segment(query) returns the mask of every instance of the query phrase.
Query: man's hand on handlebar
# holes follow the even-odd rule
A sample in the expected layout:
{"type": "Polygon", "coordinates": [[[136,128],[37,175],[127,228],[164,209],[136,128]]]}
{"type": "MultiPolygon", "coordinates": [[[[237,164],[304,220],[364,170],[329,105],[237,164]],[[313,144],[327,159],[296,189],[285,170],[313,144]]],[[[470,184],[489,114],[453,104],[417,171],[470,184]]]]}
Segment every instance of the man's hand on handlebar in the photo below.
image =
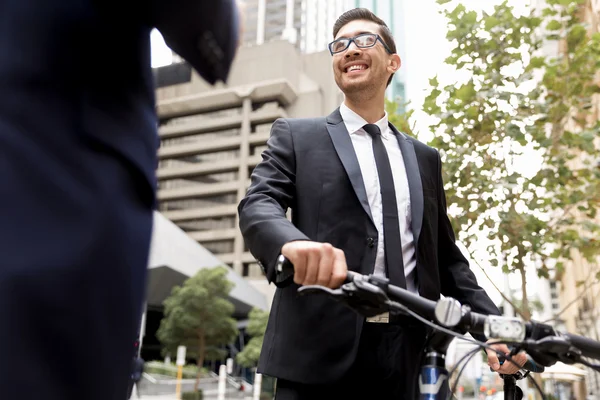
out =
{"type": "Polygon", "coordinates": [[[301,285],[320,285],[334,289],[340,287],[345,281],[347,274],[347,266],[345,256],[342,250],[335,248],[331,244],[308,241],[293,241],[285,244],[281,250],[281,254],[287,258],[294,266],[294,283],[301,285]]]}
{"type": "MultiPolygon", "coordinates": [[[[511,362],[506,361],[502,364],[500,364],[498,356],[495,352],[489,349],[486,349],[488,357],[488,364],[492,370],[501,374],[510,375],[514,374],[520,369],[511,362]]],[[[523,366],[527,360],[526,352],[521,352],[517,354],[512,356],[512,360],[521,366],[523,366]]],[[[507,355],[510,353],[510,349],[508,348],[506,344],[494,344],[492,340],[487,342],[495,349],[507,355]]]]}

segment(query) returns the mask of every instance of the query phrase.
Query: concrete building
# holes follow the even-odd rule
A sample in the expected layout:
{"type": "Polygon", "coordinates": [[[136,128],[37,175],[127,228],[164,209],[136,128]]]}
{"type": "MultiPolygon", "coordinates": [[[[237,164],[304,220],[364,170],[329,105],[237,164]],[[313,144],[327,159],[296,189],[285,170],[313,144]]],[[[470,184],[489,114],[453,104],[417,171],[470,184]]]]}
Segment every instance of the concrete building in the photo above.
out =
{"type": "MultiPolygon", "coordinates": [[[[140,337],[142,344],[142,354],[145,359],[157,359],[161,357],[160,351],[161,346],[155,335],[163,315],[163,302],[171,293],[173,287],[182,284],[188,278],[194,275],[201,269],[222,266],[223,262],[213,255],[160,213],[155,211],[151,244],[148,265],[148,275],[147,292],[145,312],[140,331],[140,337]]],[[[231,269],[226,277],[234,284],[228,299],[235,307],[234,316],[239,322],[240,328],[245,326],[248,314],[252,308],[267,310],[269,306],[265,295],[231,269]]]]}
{"type": "Polygon", "coordinates": [[[245,22],[245,29],[243,43],[247,46],[260,45],[266,42],[283,39],[295,44],[298,43],[298,37],[302,29],[302,23],[303,19],[302,10],[302,0],[245,0],[246,7],[245,22]]]}
{"type": "MultiPolygon", "coordinates": [[[[560,276],[561,286],[561,307],[567,307],[562,316],[567,330],[578,333],[596,340],[600,341],[600,288],[597,277],[600,272],[600,256],[593,262],[588,262],[577,252],[572,252],[572,257],[565,267],[566,272],[560,276]]],[[[581,17],[588,27],[590,34],[598,33],[600,29],[600,0],[586,0],[582,8],[581,17]]],[[[587,368],[586,384],[588,392],[594,394],[596,399],[600,399],[600,373],[587,368]]],[[[600,95],[595,94],[590,112],[590,124],[600,120],[600,95]]],[[[600,73],[596,73],[596,82],[600,85],[600,73]]],[[[596,216],[596,222],[600,224],[600,216],[596,216]]],[[[596,141],[596,146],[600,145],[600,141],[596,141]]],[[[576,127],[566,127],[571,130],[576,127]]],[[[600,160],[597,160],[598,164],[600,169],[600,160]]]]}
{"type": "MultiPolygon", "coordinates": [[[[556,286],[559,292],[560,314],[557,318],[564,329],[600,341],[600,286],[596,277],[600,270],[600,258],[591,263],[586,260],[578,252],[572,251],[570,260],[564,265],[564,272],[557,275],[556,286]]],[[[581,8],[580,18],[587,25],[590,34],[598,33],[600,29],[600,0],[585,0],[581,8]]],[[[594,395],[593,399],[600,399],[600,373],[586,368],[586,385],[588,393],[594,395]]],[[[600,120],[600,95],[596,94],[590,107],[589,122],[593,123],[600,120]]],[[[563,49],[563,43],[556,41],[550,41],[544,44],[542,51],[547,55],[559,54],[563,49]]],[[[539,13],[546,5],[546,0],[531,0],[531,4],[539,13]]],[[[578,131],[578,127],[568,124],[566,128],[573,131],[578,131]]],[[[597,76],[598,83],[600,83],[600,72],[597,76]]],[[[600,222],[599,216],[596,222],[600,222]]]]}
{"type": "Polygon", "coordinates": [[[228,84],[212,88],[206,84],[185,64],[173,64],[155,70],[158,86],[156,93],[161,146],[158,152],[159,162],[157,173],[159,184],[158,196],[160,212],[237,273],[248,279],[270,299],[275,287],[268,286],[260,268],[246,248],[238,227],[237,206],[245,194],[253,168],[261,159],[261,152],[265,149],[272,122],[281,117],[310,117],[327,115],[339,105],[343,98],[333,79],[330,54],[326,52],[301,54],[293,44],[283,40],[270,42],[260,46],[241,48],[232,69],[228,84]]]}

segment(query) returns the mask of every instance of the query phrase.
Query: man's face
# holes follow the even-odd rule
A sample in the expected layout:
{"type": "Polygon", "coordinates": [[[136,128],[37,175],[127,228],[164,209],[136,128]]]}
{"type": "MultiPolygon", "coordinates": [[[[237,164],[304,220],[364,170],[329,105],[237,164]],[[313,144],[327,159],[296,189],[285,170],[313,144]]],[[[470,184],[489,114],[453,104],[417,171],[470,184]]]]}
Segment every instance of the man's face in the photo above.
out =
{"type": "MultiPolygon", "coordinates": [[[[389,76],[399,68],[401,59],[395,54],[389,55],[381,41],[377,41],[373,47],[367,48],[359,48],[353,41],[345,51],[333,54],[333,68],[335,80],[339,88],[346,94],[361,92],[369,92],[380,89],[385,89],[389,76]]],[[[354,20],[343,26],[334,39],[345,38],[352,38],[363,33],[379,34],[379,25],[373,22],[364,20],[354,20]]]]}

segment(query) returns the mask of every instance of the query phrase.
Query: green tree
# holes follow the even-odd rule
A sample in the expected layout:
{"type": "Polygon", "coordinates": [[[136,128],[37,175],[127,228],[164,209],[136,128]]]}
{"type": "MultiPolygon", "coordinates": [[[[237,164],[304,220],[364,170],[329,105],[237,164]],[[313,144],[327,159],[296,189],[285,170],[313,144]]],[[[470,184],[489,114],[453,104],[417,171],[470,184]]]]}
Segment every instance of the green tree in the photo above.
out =
{"type": "Polygon", "coordinates": [[[452,7],[449,0],[438,0],[448,23],[447,39],[453,44],[451,55],[444,61],[469,77],[466,81],[444,86],[435,77],[430,80],[431,90],[423,105],[424,111],[439,121],[431,127],[436,136],[430,144],[439,150],[443,161],[445,187],[451,216],[459,231],[459,239],[464,243],[472,258],[484,266],[501,264],[504,272],[521,274],[522,301],[519,314],[529,320],[531,313],[527,292],[526,269],[536,268],[539,276],[548,278],[551,269],[561,273],[565,261],[571,259],[574,249],[591,261],[600,253],[599,224],[594,221],[600,201],[600,151],[599,147],[600,123],[592,105],[592,96],[600,91],[594,77],[600,66],[600,33],[590,34],[580,18],[585,0],[547,0],[547,7],[539,13],[517,17],[507,2],[496,6],[491,14],[471,12],[461,4],[452,7]],[[542,45],[555,42],[559,50],[555,56],[541,52],[542,45]],[[476,250],[481,246],[482,238],[487,247],[486,257],[478,257],[476,250]]]}
{"type": "Polygon", "coordinates": [[[244,367],[249,368],[255,367],[257,365],[262,347],[268,320],[269,312],[254,307],[249,314],[249,321],[247,329],[247,333],[251,338],[248,343],[241,352],[237,354],[236,359],[239,364],[244,367]]]}
{"type": "Polygon", "coordinates": [[[182,286],[174,287],[171,294],[164,302],[164,316],[156,335],[163,345],[166,352],[175,353],[178,346],[183,345],[187,347],[187,356],[197,359],[198,374],[195,386],[197,392],[204,359],[215,359],[223,356],[220,347],[231,342],[237,334],[236,320],[232,317],[234,310],[234,306],[227,298],[234,284],[227,280],[227,270],[224,266],[207,269],[202,269],[195,275],[184,282],[182,286]]]}

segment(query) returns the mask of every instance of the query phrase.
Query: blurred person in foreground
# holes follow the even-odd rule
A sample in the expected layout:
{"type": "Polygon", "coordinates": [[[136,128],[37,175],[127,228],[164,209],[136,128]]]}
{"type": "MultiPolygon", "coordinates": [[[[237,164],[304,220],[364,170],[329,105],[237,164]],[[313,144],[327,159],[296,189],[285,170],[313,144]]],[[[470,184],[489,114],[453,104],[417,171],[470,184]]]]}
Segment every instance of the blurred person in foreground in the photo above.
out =
{"type": "MultiPolygon", "coordinates": [[[[384,106],[386,88],[401,65],[392,34],[384,22],[367,9],[354,9],[340,15],[333,28],[333,42],[329,44],[335,81],[346,97],[340,107],[324,118],[280,119],[275,122],[261,163],[254,169],[249,190],[239,206],[240,226],[250,250],[264,268],[269,281],[275,281],[277,259],[281,253],[295,265],[294,284],[278,288],[275,295],[258,367],[260,372],[278,378],[276,400],[313,400],[333,398],[411,400],[416,399],[416,382],[428,328],[412,318],[386,314],[366,320],[342,305],[324,296],[297,296],[298,285],[319,284],[334,288],[342,284],[348,270],[388,277],[391,283],[435,301],[442,295],[454,297],[481,314],[499,314],[499,310],[478,283],[467,262],[456,245],[454,233],[447,214],[439,154],[436,150],[397,130],[389,121],[384,106]],[[292,223],[285,217],[288,208],[292,208],[292,223]]],[[[512,364],[499,365],[495,353],[489,352],[489,363],[495,371],[511,374],[518,369],[512,364]]],[[[508,353],[506,345],[495,345],[498,350],[508,353]]],[[[526,355],[520,354],[514,358],[523,364],[526,355]]]]}
{"type": "Polygon", "coordinates": [[[127,399],[130,399],[132,396],[134,385],[136,389],[137,398],[141,398],[140,389],[140,383],[143,377],[145,363],[142,357],[138,355],[136,355],[133,360],[131,368],[130,383],[129,381],[128,394],[127,399]]]}
{"type": "Polygon", "coordinates": [[[0,397],[4,400],[122,400],[126,397],[131,365],[131,340],[139,326],[144,293],[155,197],[158,136],[150,52],[150,30],[155,27],[160,30],[169,46],[186,60],[210,83],[225,81],[238,46],[241,16],[234,0],[154,0],[130,2],[78,0],[12,0],[0,2],[0,242],[0,397]],[[82,359],[95,361],[81,365],[82,359]]]}

